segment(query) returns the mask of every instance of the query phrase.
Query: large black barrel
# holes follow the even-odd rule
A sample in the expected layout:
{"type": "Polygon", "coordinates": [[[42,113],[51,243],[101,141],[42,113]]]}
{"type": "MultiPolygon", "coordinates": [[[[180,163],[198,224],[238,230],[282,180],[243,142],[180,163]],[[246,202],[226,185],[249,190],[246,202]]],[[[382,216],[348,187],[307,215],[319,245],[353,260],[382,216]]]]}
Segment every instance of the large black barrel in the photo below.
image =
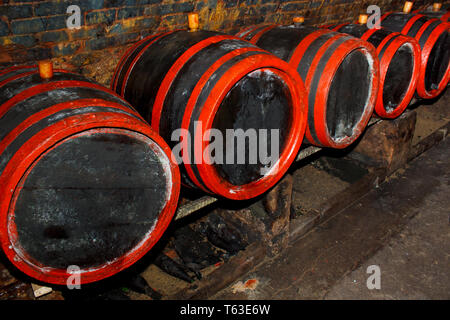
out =
{"type": "Polygon", "coordinates": [[[238,35],[264,49],[273,53],[290,64],[299,74],[305,83],[308,94],[308,124],[305,136],[311,144],[324,147],[339,148],[344,148],[350,145],[361,135],[373,113],[379,85],[379,63],[377,55],[373,46],[365,41],[348,35],[318,28],[299,25],[283,26],[269,25],[251,27],[242,31],[238,35]]]}
{"type": "Polygon", "coordinates": [[[339,32],[350,34],[374,45],[380,61],[380,83],[377,101],[375,107],[375,111],[378,116],[385,118],[394,118],[399,116],[406,109],[412,98],[416,89],[421,62],[421,53],[420,46],[414,38],[405,36],[397,32],[393,32],[382,28],[378,29],[374,28],[370,29],[365,25],[344,23],[337,25],[328,25],[326,28],[339,32]]]}
{"type": "Polygon", "coordinates": [[[446,88],[450,75],[450,38],[448,32],[449,24],[438,19],[434,19],[418,14],[399,13],[387,13],[381,17],[381,26],[389,30],[401,33],[408,36],[413,37],[418,41],[422,51],[421,60],[421,66],[417,88],[417,92],[420,97],[426,99],[430,99],[439,95],[446,88]]]}
{"type": "Polygon", "coordinates": [[[129,266],[145,254],[158,240],[169,224],[176,208],[180,185],[178,168],[172,160],[169,147],[150,127],[130,105],[113,92],[79,75],[62,70],[55,70],[51,79],[42,79],[36,66],[14,67],[0,71],[0,239],[2,249],[11,262],[25,273],[41,281],[64,285],[70,274],[69,266],[78,271],[81,283],[93,282],[110,276],[129,266]]]}
{"type": "Polygon", "coordinates": [[[151,36],[139,42],[126,53],[119,64],[112,81],[112,89],[122,95],[152,124],[153,129],[166,139],[176,155],[180,153],[179,147],[182,146],[182,174],[185,184],[231,199],[246,199],[254,197],[266,191],[280,179],[294,160],[304,136],[307,107],[304,87],[300,78],[286,63],[268,52],[236,37],[216,32],[180,30],[151,36]],[[257,155],[265,154],[271,156],[273,146],[279,155],[270,164],[257,155]],[[210,139],[216,143],[223,142],[221,147],[215,148],[214,161],[210,139]],[[234,138],[233,133],[249,133],[242,139],[234,138]],[[181,144],[177,133],[181,130],[186,134],[181,144]]]}

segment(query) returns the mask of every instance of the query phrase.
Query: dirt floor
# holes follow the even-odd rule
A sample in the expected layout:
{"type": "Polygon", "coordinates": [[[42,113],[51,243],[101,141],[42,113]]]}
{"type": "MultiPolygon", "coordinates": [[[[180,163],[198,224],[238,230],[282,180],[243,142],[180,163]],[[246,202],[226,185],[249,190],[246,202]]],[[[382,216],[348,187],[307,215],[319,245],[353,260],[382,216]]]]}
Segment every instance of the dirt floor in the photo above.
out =
{"type": "Polygon", "coordinates": [[[217,294],[211,299],[450,299],[450,276],[448,272],[450,265],[450,225],[449,220],[450,194],[450,141],[446,140],[412,161],[406,168],[396,173],[388,182],[373,190],[356,203],[322,224],[291,245],[286,251],[276,258],[267,260],[248,274],[217,294]],[[381,288],[369,290],[367,286],[367,279],[373,274],[367,273],[367,267],[372,265],[379,266],[381,288]]]}

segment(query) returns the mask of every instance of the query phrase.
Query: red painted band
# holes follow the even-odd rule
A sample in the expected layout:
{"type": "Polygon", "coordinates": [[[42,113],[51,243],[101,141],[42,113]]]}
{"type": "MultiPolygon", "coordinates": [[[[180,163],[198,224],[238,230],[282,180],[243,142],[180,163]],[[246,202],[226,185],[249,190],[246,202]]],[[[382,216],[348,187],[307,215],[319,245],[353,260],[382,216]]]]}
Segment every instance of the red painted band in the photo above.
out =
{"type": "Polygon", "coordinates": [[[252,40],[252,43],[257,43],[260,38],[268,31],[278,26],[279,25],[271,25],[264,28],[260,31],[258,32],[254,35],[253,36],[251,40],[252,40]]]}
{"type": "Polygon", "coordinates": [[[140,118],[138,113],[127,107],[116,103],[104,100],[98,99],[81,99],[68,102],[63,102],[52,106],[48,108],[36,113],[31,115],[27,119],[22,122],[3,138],[0,142],[0,155],[2,154],[9,144],[13,142],[20,134],[29,128],[36,123],[53,114],[63,110],[72,109],[76,109],[80,108],[93,106],[100,107],[108,107],[118,109],[124,111],[140,118]]]}
{"type": "Polygon", "coordinates": [[[149,36],[135,43],[127,49],[127,51],[123,54],[118,63],[114,71],[110,87],[111,90],[115,91],[117,85],[118,77],[120,73],[122,70],[123,66],[129,57],[136,48],[143,42],[147,40],[147,38],[152,37],[150,36],[149,36]]]}
{"type": "MultiPolygon", "coordinates": [[[[304,54],[311,44],[314,41],[322,35],[331,33],[332,31],[325,29],[320,29],[310,34],[303,39],[297,46],[294,50],[289,61],[288,60],[289,64],[297,70],[300,62],[303,58],[304,54]]],[[[308,141],[312,141],[313,140],[308,124],[306,128],[305,136],[308,141]]],[[[305,86],[307,89],[306,79],[301,79],[305,82],[305,86]]],[[[309,105],[309,109],[310,108],[314,107],[309,105]]]]}
{"type": "MultiPolygon", "coordinates": [[[[258,51],[265,52],[264,50],[256,48],[251,47],[247,48],[243,48],[234,50],[228,53],[216,61],[204,73],[197,83],[192,91],[184,111],[181,128],[188,130],[190,125],[193,111],[197,102],[198,98],[204,87],[214,73],[225,63],[235,57],[251,51],[258,51]]],[[[183,159],[185,168],[187,173],[189,177],[195,185],[206,192],[211,193],[211,191],[204,188],[202,184],[198,180],[194,173],[192,168],[190,164],[190,159],[189,154],[183,154],[183,159]]],[[[184,140],[182,142],[183,150],[191,150],[188,146],[188,142],[184,140]]]]}
{"type": "MultiPolygon", "coordinates": [[[[24,77],[35,74],[39,74],[39,70],[35,70],[33,71],[27,72],[15,75],[0,82],[0,88],[8,83],[21,78],[24,77]]],[[[72,72],[65,70],[61,69],[57,69],[53,71],[55,72],[66,73],[72,73],[72,72]]]]}
{"type": "MultiPolygon", "coordinates": [[[[240,200],[252,198],[266,191],[277,182],[279,181],[295,158],[297,154],[301,144],[306,125],[307,109],[307,102],[304,89],[301,79],[284,61],[270,55],[264,54],[262,55],[252,56],[242,60],[227,71],[215,85],[205,103],[198,120],[202,124],[202,128],[197,127],[194,138],[205,137],[205,132],[211,128],[216,113],[221,103],[236,82],[249,73],[256,70],[267,70],[273,72],[282,78],[286,83],[291,93],[293,106],[291,127],[285,147],[279,158],[278,162],[269,174],[258,180],[245,185],[237,186],[231,184],[220,176],[213,165],[205,163],[198,164],[197,167],[202,180],[209,189],[215,193],[230,199],[240,200]]],[[[195,145],[195,157],[202,160],[203,154],[203,150],[207,147],[208,141],[203,141],[202,146],[195,145]]]]}
{"type": "Polygon", "coordinates": [[[150,43],[145,46],[133,60],[126,73],[122,83],[121,93],[121,96],[124,96],[129,77],[134,67],[139,60],[147,49],[151,46],[158,40],[172,33],[179,31],[179,29],[175,30],[157,35],[150,43]]]}
{"type": "MultiPolygon", "coordinates": [[[[413,96],[416,89],[418,80],[421,60],[420,55],[420,47],[415,39],[401,35],[394,40],[385,51],[380,61],[380,87],[378,93],[377,101],[375,107],[375,112],[379,117],[392,119],[397,117],[402,114],[407,107],[413,96]],[[392,111],[386,111],[385,105],[383,99],[383,92],[386,75],[392,59],[399,49],[405,45],[410,45],[413,56],[413,68],[411,80],[407,89],[400,103],[392,111]]],[[[379,53],[380,46],[376,50],[379,53]]],[[[398,35],[398,32],[393,34],[398,35]]]]}
{"type": "Polygon", "coordinates": [[[338,25],[332,29],[331,30],[336,32],[340,31],[338,30],[344,26],[348,25],[350,23],[343,23],[338,25]]]}
{"type": "Polygon", "coordinates": [[[383,39],[377,47],[376,49],[377,55],[379,55],[381,51],[388,41],[394,37],[399,35],[399,33],[395,32],[393,32],[391,33],[383,39]]]}
{"type": "Polygon", "coordinates": [[[401,32],[402,34],[407,35],[409,31],[415,22],[420,19],[424,15],[415,15],[407,22],[401,32]]]}
{"type": "Polygon", "coordinates": [[[372,29],[368,29],[361,37],[360,39],[365,40],[363,41],[367,41],[375,32],[379,30],[380,29],[373,28],[372,29]]]}
{"type": "MultiPolygon", "coordinates": [[[[92,88],[107,92],[115,96],[115,97],[122,98],[114,92],[100,85],[88,82],[72,80],[64,80],[62,81],[52,82],[48,82],[36,85],[25,90],[16,95],[2,105],[0,105],[0,118],[13,106],[19,102],[35,95],[41,93],[61,88],[72,87],[85,87],[92,88]]],[[[143,119],[139,114],[139,118],[143,120],[143,119]]],[[[134,114],[138,115],[137,113],[134,114]]]]}
{"type": "Polygon", "coordinates": [[[328,34],[332,32],[332,31],[325,29],[320,29],[305,37],[297,46],[294,50],[293,54],[292,54],[290,59],[288,62],[290,65],[297,69],[300,62],[303,57],[304,54],[314,40],[325,34],[328,34]]]}
{"type": "Polygon", "coordinates": [[[18,70],[25,69],[37,68],[39,66],[35,65],[29,65],[24,66],[14,66],[10,67],[0,70],[0,76],[4,75],[4,74],[18,70]]]}
{"type": "Polygon", "coordinates": [[[245,38],[246,34],[247,35],[257,28],[261,26],[255,25],[253,26],[251,26],[240,31],[234,36],[236,36],[241,38],[245,38]]]}
{"type": "Polygon", "coordinates": [[[380,23],[382,21],[388,16],[392,14],[392,12],[388,12],[388,13],[383,14],[380,19],[380,23]]]}
{"type": "Polygon", "coordinates": [[[448,11],[439,19],[444,22],[448,22],[450,18],[450,11],[448,11]]]}
{"type": "Polygon", "coordinates": [[[165,76],[158,90],[152,110],[151,126],[158,134],[159,132],[160,120],[162,111],[166,97],[172,84],[178,73],[183,67],[190,58],[198,52],[212,44],[220,42],[224,40],[232,40],[237,38],[235,36],[225,35],[216,35],[218,36],[213,36],[197,43],[184,52],[174,63],[168,71],[165,76]]]}
{"type": "MultiPolygon", "coordinates": [[[[438,39],[444,32],[448,32],[449,26],[450,28],[450,23],[441,23],[431,33],[422,49],[421,54],[421,65],[419,79],[417,86],[417,92],[419,96],[425,99],[430,99],[435,97],[439,95],[446,87],[449,81],[450,73],[450,62],[447,66],[447,69],[441,81],[438,85],[438,89],[434,89],[429,91],[426,89],[425,82],[426,68],[430,54],[435,44],[438,39]]],[[[418,41],[418,37],[416,36],[416,40],[418,41]]]]}
{"type": "Polygon", "coordinates": [[[428,26],[434,22],[438,21],[438,19],[430,19],[422,25],[418,32],[414,37],[417,41],[419,41],[421,37],[428,27],[428,26]]]}

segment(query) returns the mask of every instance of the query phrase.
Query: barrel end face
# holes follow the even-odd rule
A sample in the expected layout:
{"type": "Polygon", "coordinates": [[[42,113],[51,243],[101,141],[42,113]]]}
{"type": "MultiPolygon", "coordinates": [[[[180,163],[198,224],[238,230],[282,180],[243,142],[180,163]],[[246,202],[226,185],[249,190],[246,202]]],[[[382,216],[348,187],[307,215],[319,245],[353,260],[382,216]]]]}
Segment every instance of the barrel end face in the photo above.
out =
{"type": "Polygon", "coordinates": [[[30,276],[44,282],[62,285],[71,277],[70,268],[77,268],[81,284],[93,282],[109,277],[133,264],[149,250],[158,241],[173,217],[179,193],[179,175],[172,161],[160,144],[143,134],[120,128],[93,128],[65,138],[39,156],[27,169],[14,191],[8,213],[10,218],[7,226],[8,244],[7,257],[21,270],[30,276]]]}

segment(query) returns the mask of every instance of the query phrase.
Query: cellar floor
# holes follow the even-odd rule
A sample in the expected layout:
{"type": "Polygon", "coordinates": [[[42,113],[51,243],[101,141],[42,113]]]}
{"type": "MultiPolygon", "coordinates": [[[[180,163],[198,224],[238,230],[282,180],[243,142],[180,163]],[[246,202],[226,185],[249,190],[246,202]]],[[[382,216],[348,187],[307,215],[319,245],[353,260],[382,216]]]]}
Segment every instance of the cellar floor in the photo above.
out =
{"type": "Polygon", "coordinates": [[[448,138],[411,162],[404,168],[399,170],[378,188],[374,189],[358,201],[290,245],[288,249],[276,258],[268,259],[249,273],[212,297],[213,299],[450,299],[450,277],[448,270],[450,263],[450,223],[449,219],[450,197],[450,142],[448,138]],[[367,273],[368,266],[377,266],[380,273],[380,289],[368,289],[367,283],[376,284],[372,278],[373,272],[367,273]]]}

